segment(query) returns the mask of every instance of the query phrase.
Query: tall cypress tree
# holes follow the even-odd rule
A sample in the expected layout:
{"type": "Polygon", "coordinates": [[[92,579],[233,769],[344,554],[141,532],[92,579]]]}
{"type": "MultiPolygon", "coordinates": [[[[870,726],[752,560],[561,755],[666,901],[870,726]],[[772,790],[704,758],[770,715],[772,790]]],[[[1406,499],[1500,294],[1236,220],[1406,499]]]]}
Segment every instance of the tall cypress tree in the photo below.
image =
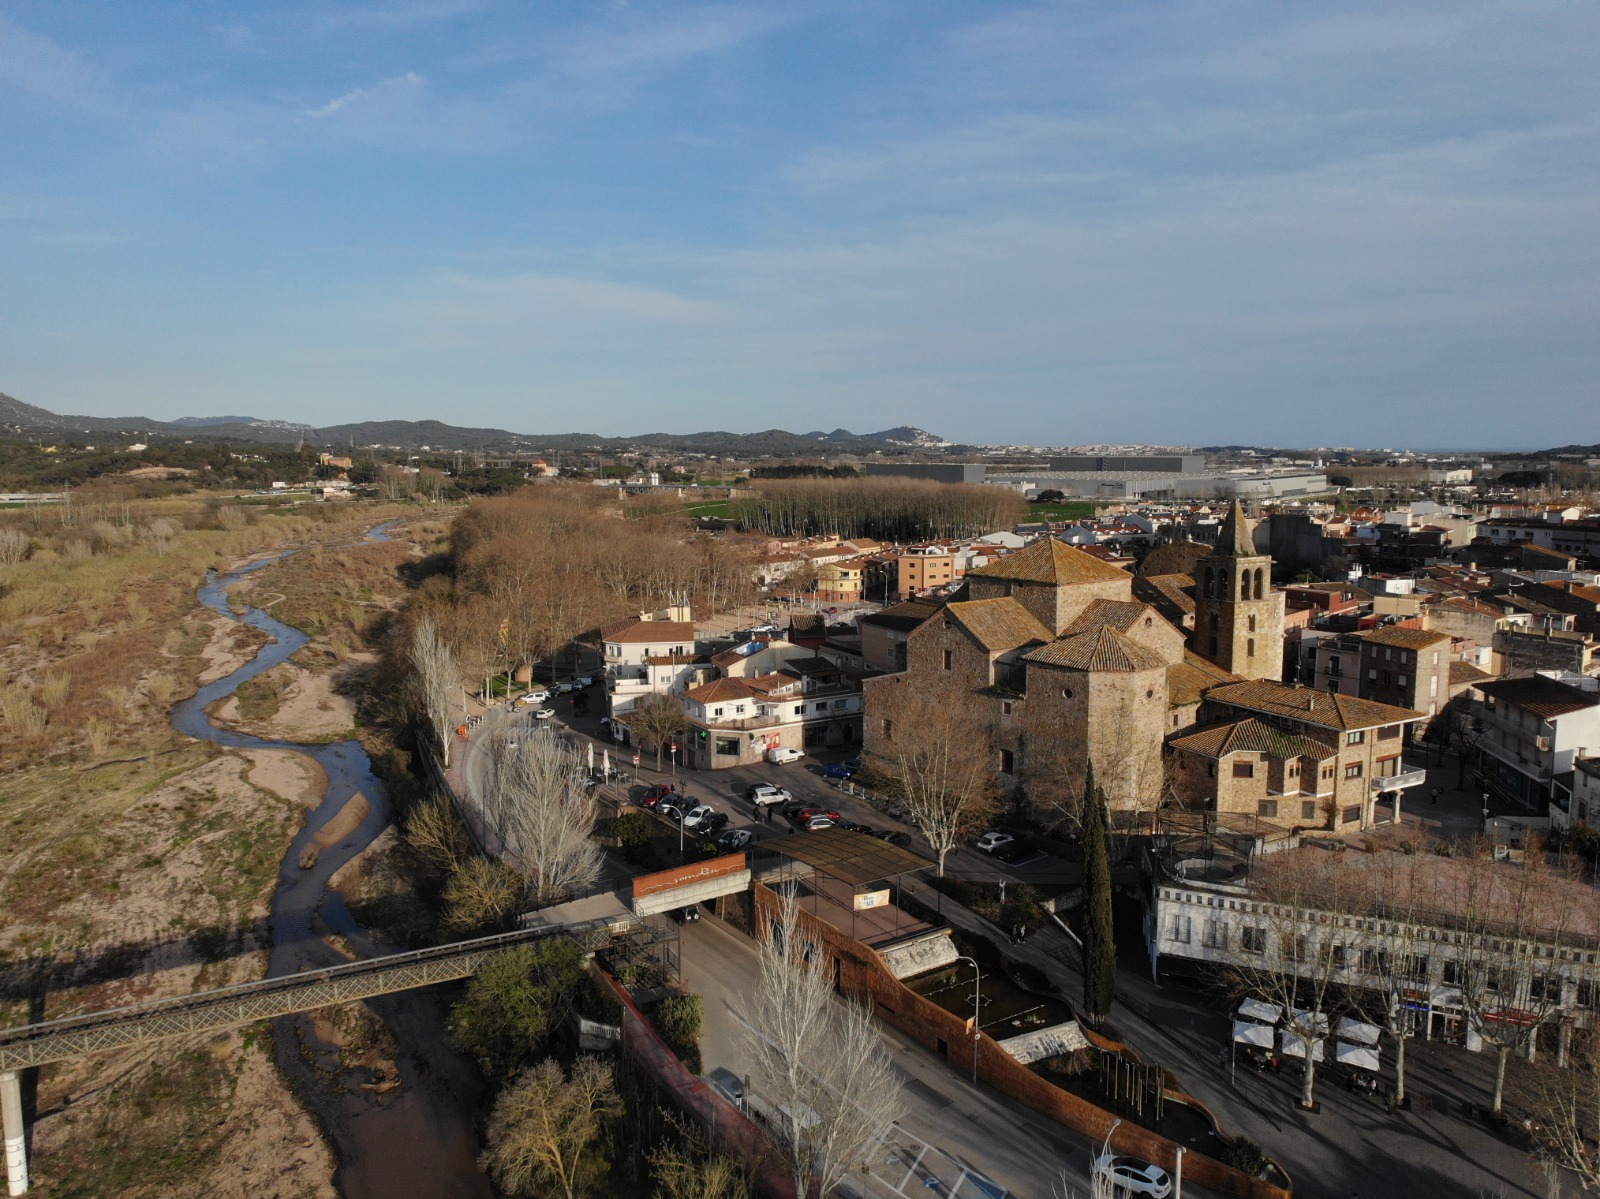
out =
{"type": "Polygon", "coordinates": [[[1116,954],[1113,936],[1107,805],[1103,792],[1096,784],[1091,763],[1086,774],[1083,813],[1084,862],[1083,867],[1084,1006],[1086,1016],[1093,1021],[1103,1021],[1110,1013],[1115,988],[1116,954]]]}

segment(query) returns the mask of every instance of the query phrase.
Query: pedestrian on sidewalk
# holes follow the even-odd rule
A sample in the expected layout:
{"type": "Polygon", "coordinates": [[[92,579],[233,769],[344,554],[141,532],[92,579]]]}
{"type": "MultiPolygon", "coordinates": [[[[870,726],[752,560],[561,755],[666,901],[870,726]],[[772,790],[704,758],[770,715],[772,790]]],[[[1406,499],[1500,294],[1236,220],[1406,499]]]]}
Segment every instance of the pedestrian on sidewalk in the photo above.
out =
{"type": "Polygon", "coordinates": [[[1432,804],[1437,805],[1441,791],[1439,787],[1436,786],[1432,788],[1431,797],[1432,804]]]}

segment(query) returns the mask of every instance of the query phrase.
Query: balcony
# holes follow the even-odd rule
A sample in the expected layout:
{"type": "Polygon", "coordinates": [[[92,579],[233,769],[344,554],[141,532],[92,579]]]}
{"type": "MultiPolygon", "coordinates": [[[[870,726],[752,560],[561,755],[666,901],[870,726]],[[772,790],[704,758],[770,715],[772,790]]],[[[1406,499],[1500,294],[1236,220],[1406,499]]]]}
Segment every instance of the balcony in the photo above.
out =
{"type": "Polygon", "coordinates": [[[1376,777],[1371,780],[1371,789],[1375,792],[1398,791],[1422,785],[1426,781],[1427,771],[1419,768],[1404,771],[1396,775],[1376,777]]]}

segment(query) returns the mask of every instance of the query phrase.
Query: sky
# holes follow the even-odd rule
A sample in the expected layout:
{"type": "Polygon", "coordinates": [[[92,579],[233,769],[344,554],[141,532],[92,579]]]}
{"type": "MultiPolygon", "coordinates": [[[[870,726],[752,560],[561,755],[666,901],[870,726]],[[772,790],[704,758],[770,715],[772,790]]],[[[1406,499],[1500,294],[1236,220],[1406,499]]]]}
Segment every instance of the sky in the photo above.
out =
{"type": "Polygon", "coordinates": [[[323,425],[374,419],[434,419],[534,433],[922,427],[952,440],[1008,444],[1153,443],[1484,447],[1600,442],[1600,7],[1593,0],[1045,3],[878,0],[709,4],[487,0],[164,1],[0,0],[0,391],[59,412],[158,417],[243,414],[323,425]]]}

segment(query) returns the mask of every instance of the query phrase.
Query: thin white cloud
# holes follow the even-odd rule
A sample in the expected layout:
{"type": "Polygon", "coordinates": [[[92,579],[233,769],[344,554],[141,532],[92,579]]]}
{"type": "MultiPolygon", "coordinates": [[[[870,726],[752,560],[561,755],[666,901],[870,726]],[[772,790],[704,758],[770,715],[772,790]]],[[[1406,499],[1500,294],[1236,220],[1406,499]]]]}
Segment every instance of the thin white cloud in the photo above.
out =
{"type": "Polygon", "coordinates": [[[325,119],[352,105],[367,101],[377,94],[394,89],[419,89],[426,86],[426,78],[413,71],[384,80],[370,87],[355,88],[318,107],[306,110],[304,115],[316,119],[325,119]]]}
{"type": "Polygon", "coordinates": [[[108,75],[86,57],[74,52],[4,16],[0,16],[0,88],[10,88],[63,107],[94,111],[112,110],[118,107],[115,89],[108,75]]]}

